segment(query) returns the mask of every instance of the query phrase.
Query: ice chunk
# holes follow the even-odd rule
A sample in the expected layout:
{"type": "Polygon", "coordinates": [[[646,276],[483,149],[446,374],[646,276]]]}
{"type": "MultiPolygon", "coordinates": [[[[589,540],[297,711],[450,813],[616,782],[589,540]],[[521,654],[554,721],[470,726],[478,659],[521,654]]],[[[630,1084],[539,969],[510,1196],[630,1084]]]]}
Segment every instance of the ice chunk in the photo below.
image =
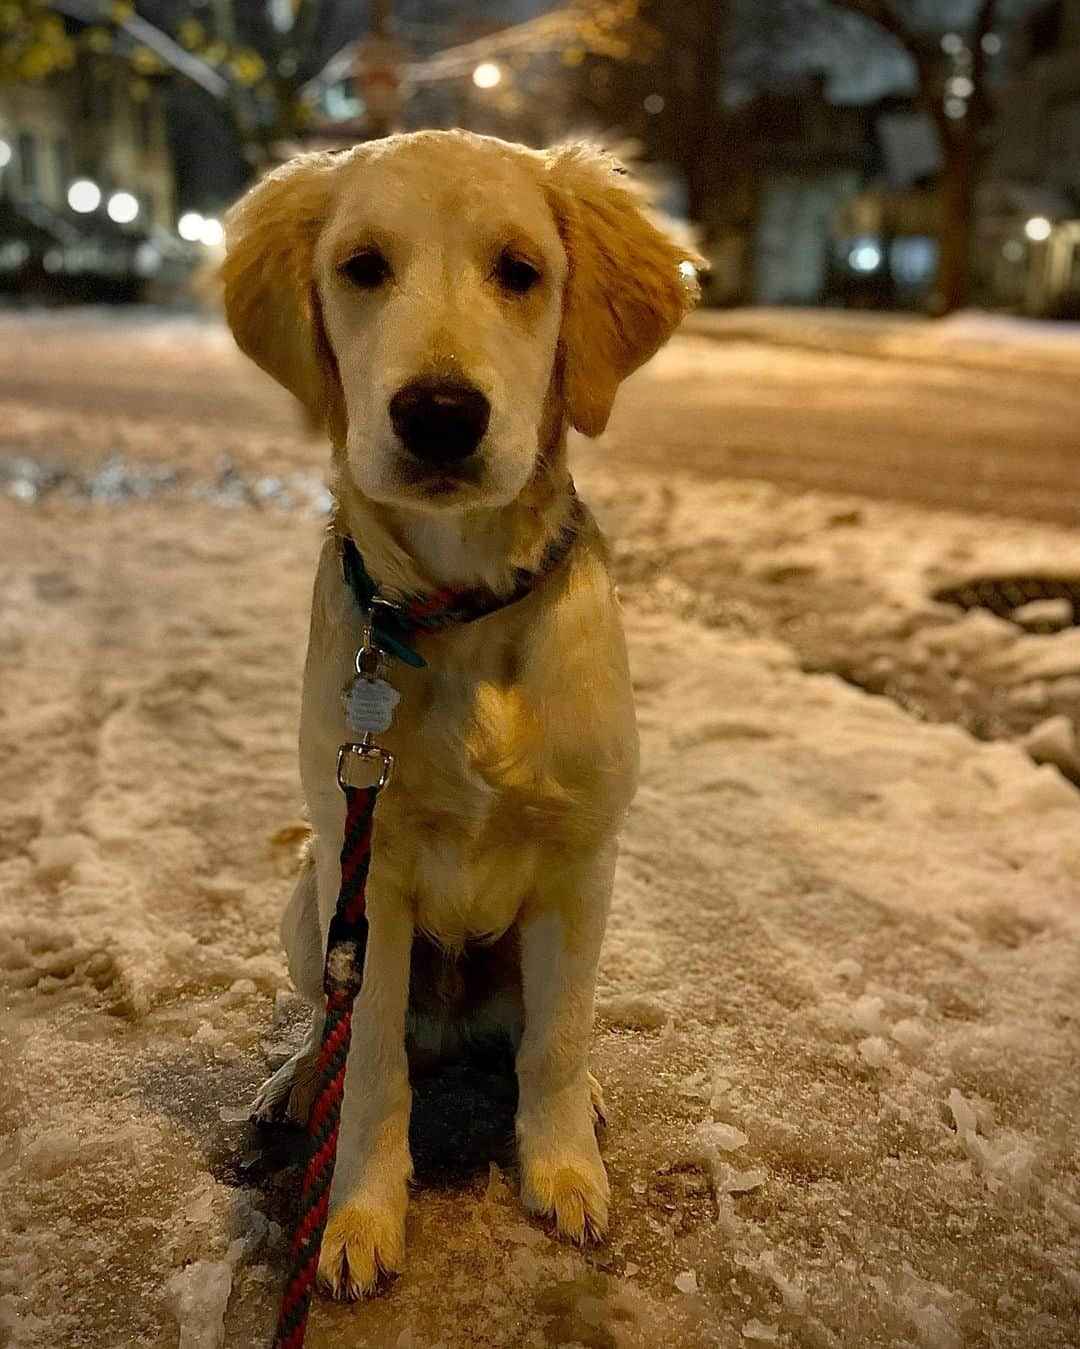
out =
{"type": "Polygon", "coordinates": [[[1014,609],[1010,616],[1013,622],[1031,631],[1053,632],[1069,627],[1074,621],[1073,605],[1069,599],[1064,598],[1035,600],[1014,609]]]}
{"type": "Polygon", "coordinates": [[[645,995],[628,993],[615,995],[597,1004],[597,1012],[599,1016],[615,1025],[635,1029],[660,1029],[668,1023],[670,1014],[667,1008],[658,1000],[645,995]]]}
{"type": "Polygon", "coordinates": [[[919,1053],[926,1049],[933,1037],[931,1033],[915,1019],[905,1019],[896,1023],[892,1028],[890,1033],[893,1040],[911,1053],[919,1053]]]}
{"type": "Polygon", "coordinates": [[[965,1152],[981,1173],[989,1190],[993,1193],[1004,1188],[1021,1194],[1029,1190],[1034,1179],[1037,1161],[1037,1155],[1031,1143],[1021,1135],[1009,1130],[1001,1130],[992,1139],[981,1136],[978,1131],[978,1120],[975,1109],[955,1087],[949,1094],[948,1104],[954,1118],[957,1133],[965,1152]]]}
{"type": "Polygon", "coordinates": [[[886,1041],[880,1036],[874,1035],[861,1040],[858,1045],[858,1051],[863,1060],[871,1067],[880,1069],[887,1066],[891,1056],[889,1047],[886,1041]]]}
{"type": "Polygon", "coordinates": [[[779,1338],[779,1323],[764,1323],[754,1317],[745,1324],[742,1330],[743,1338],[755,1342],[777,1342],[779,1338]]]}
{"type": "Polygon", "coordinates": [[[693,1270],[689,1270],[678,1273],[674,1279],[675,1286],[679,1291],[685,1294],[694,1294],[698,1292],[698,1283],[696,1274],[693,1270]]]}
{"type": "Polygon", "coordinates": [[[757,1261],[757,1268],[769,1278],[780,1293],[788,1311],[800,1316],[805,1313],[807,1301],[805,1290],[796,1282],[786,1277],[779,1268],[775,1254],[771,1251],[764,1251],[757,1261]]]}
{"type": "Polygon", "coordinates": [[[856,1027],[870,1035],[882,1035],[885,1029],[882,1014],[884,1007],[884,1000],[880,997],[867,994],[857,999],[852,1009],[852,1015],[856,1027]]]}
{"type": "Polygon", "coordinates": [[[855,982],[861,979],[863,972],[862,965],[856,960],[849,957],[836,963],[833,967],[833,972],[836,977],[846,982],[855,982]]]}
{"type": "Polygon", "coordinates": [[[758,1188],[765,1183],[767,1176],[766,1172],[759,1168],[740,1172],[724,1165],[725,1174],[721,1177],[718,1188],[722,1193],[733,1194],[746,1193],[758,1188]]]}
{"type": "Polygon", "coordinates": [[[747,1135],[733,1125],[719,1122],[705,1121],[698,1128],[697,1133],[698,1139],[708,1147],[713,1147],[725,1151],[733,1151],[742,1148],[748,1141],[747,1135]]]}
{"type": "Polygon", "coordinates": [[[710,1089],[707,1076],[704,1070],[698,1070],[685,1078],[679,1083],[678,1090],[680,1096],[684,1098],[706,1100],[710,1098],[710,1089]]]}
{"type": "Polygon", "coordinates": [[[225,1332],[224,1317],[232,1287],[233,1266],[228,1259],[219,1261],[200,1260],[175,1273],[166,1284],[166,1298],[179,1323],[179,1349],[223,1349],[225,1332]]]}
{"type": "Polygon", "coordinates": [[[968,1134],[976,1132],[977,1124],[977,1119],[974,1111],[970,1104],[958,1089],[954,1088],[950,1092],[948,1098],[948,1106],[953,1116],[957,1134],[962,1138],[968,1134]]]}
{"type": "Polygon", "coordinates": [[[1039,723],[1021,739],[1021,743],[1035,762],[1041,764],[1052,764],[1068,774],[1080,771],[1080,753],[1078,753],[1076,731],[1072,721],[1067,715],[1054,715],[1039,723]]]}
{"type": "Polygon", "coordinates": [[[709,1099],[710,1109],[717,1112],[728,1103],[731,1087],[731,1082],[729,1078],[718,1074],[714,1079],[712,1091],[709,1099]]]}

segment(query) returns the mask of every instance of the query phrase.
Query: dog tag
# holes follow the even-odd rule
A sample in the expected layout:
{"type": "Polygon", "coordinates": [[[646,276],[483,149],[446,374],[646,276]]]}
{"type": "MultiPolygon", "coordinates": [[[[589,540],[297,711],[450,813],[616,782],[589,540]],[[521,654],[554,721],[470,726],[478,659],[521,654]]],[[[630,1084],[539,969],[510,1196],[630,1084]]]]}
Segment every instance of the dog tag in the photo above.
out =
{"type": "Polygon", "coordinates": [[[384,732],[390,727],[394,710],[400,699],[400,693],[384,680],[361,677],[356,679],[344,697],[348,726],[357,734],[384,732]]]}

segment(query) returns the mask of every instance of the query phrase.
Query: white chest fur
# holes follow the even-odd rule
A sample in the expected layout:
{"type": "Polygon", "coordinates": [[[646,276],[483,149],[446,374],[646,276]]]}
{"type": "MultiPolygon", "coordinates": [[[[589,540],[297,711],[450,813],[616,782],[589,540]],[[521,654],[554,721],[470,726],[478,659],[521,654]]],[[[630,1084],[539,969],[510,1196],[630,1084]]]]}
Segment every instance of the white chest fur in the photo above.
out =
{"type": "MultiPolygon", "coordinates": [[[[615,828],[632,794],[636,763],[636,741],[629,681],[617,614],[602,564],[581,554],[573,582],[544,592],[502,614],[446,631],[423,647],[431,659],[428,669],[413,670],[396,661],[388,677],[402,694],[390,730],[375,737],[396,755],[394,776],[379,800],[370,888],[393,893],[412,908],[416,925],[448,945],[501,934],[568,852],[589,848],[615,828]]],[[[342,695],[354,679],[354,653],[362,635],[357,612],[337,573],[337,558],[330,552],[319,569],[306,671],[301,733],[301,765],[304,788],[327,876],[340,844],[344,807],[333,776],[338,747],[348,734],[342,695]]]]}

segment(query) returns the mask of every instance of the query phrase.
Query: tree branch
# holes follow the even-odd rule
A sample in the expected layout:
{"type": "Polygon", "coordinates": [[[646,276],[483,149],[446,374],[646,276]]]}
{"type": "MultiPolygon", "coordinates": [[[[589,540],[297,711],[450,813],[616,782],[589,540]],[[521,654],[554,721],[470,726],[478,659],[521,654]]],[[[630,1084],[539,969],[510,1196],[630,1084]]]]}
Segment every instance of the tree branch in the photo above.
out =
{"type": "Polygon", "coordinates": [[[971,77],[974,88],[970,104],[970,114],[973,122],[981,125],[987,120],[990,110],[985,88],[987,61],[984,41],[994,27],[998,9],[997,0],[982,0],[976,15],[971,39],[972,65],[971,77]]]}
{"type": "MultiPolygon", "coordinates": [[[[938,56],[937,46],[926,41],[884,0],[828,0],[835,7],[857,15],[875,24],[895,39],[910,56],[916,67],[919,100],[933,119],[946,146],[953,133],[952,125],[944,112],[943,102],[935,85],[936,81],[938,56]]],[[[984,4],[993,6],[995,0],[984,0],[984,4]]]]}
{"type": "Polygon", "coordinates": [[[184,49],[163,31],[136,14],[120,21],[111,20],[93,0],[52,0],[53,9],[83,22],[111,25],[125,32],[133,39],[151,49],[171,68],[203,89],[216,99],[223,102],[228,100],[233,91],[230,82],[212,67],[184,49]]]}

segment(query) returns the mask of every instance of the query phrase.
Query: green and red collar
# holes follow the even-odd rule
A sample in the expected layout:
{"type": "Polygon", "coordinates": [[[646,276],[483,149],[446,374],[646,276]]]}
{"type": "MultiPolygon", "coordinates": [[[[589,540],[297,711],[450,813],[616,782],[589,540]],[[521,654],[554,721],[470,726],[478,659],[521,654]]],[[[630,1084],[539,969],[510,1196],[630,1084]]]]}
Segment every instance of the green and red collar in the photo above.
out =
{"type": "Polygon", "coordinates": [[[518,568],[509,591],[500,593],[483,586],[462,590],[446,586],[429,593],[412,593],[395,600],[387,599],[370,573],[354,540],[347,535],[341,536],[342,565],[344,578],[361,612],[371,621],[373,635],[379,648],[417,669],[427,664],[408,642],[417,633],[434,633],[459,623],[472,622],[504,609],[524,599],[566,559],[580,533],[582,508],[571,484],[572,508],[568,521],[552,539],[535,569],[518,568]]]}

